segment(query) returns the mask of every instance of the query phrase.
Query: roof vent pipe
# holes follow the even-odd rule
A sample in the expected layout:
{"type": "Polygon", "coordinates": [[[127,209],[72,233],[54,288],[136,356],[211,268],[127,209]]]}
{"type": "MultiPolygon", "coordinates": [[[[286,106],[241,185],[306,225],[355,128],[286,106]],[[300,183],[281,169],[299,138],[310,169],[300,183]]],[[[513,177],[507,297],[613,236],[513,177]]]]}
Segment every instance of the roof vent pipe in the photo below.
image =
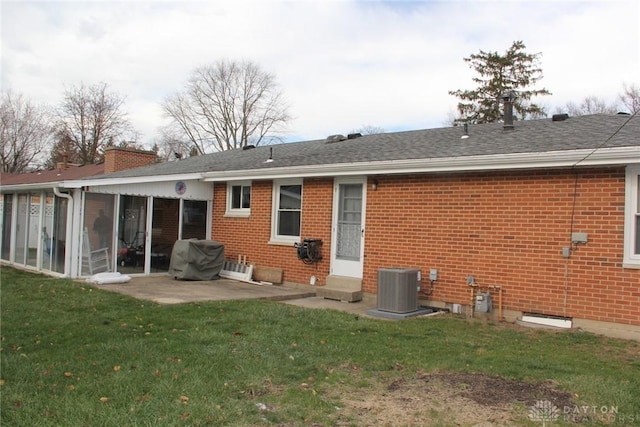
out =
{"type": "Polygon", "coordinates": [[[468,127],[468,123],[464,123],[464,133],[461,137],[461,139],[465,139],[469,138],[468,127]]]}
{"type": "Polygon", "coordinates": [[[514,130],[513,108],[513,104],[517,96],[515,92],[510,91],[504,93],[501,97],[504,103],[504,107],[503,126],[504,130],[514,130]]]}
{"type": "Polygon", "coordinates": [[[269,163],[273,162],[273,147],[270,147],[270,152],[269,157],[266,161],[265,159],[265,163],[269,163]]]}

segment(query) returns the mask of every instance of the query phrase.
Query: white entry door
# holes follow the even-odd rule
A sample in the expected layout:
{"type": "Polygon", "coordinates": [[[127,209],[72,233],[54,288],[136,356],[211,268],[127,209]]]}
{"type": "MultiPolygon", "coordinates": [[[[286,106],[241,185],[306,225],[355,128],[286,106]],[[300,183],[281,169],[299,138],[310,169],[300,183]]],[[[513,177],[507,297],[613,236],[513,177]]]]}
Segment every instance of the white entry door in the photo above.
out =
{"type": "Polygon", "coordinates": [[[334,185],[333,215],[331,255],[331,274],[356,278],[362,278],[363,272],[364,239],[365,229],[365,214],[366,178],[351,178],[347,179],[336,179],[334,185]]]}

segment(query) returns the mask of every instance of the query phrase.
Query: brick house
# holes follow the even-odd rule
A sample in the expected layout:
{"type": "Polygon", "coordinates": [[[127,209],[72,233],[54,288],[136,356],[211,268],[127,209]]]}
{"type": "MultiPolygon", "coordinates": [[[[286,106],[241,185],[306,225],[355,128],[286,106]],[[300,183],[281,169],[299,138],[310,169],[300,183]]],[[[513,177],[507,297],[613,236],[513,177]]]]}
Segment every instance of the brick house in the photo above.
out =
{"type": "Polygon", "coordinates": [[[224,244],[227,258],[243,257],[255,265],[283,269],[284,281],[334,287],[358,285],[364,292],[376,293],[378,269],[390,267],[416,268],[424,272],[421,288],[424,303],[436,306],[471,306],[469,275],[480,288],[501,287],[505,319],[514,321],[526,313],[571,320],[574,327],[612,334],[640,335],[640,116],[598,114],[572,118],[560,114],[549,119],[516,122],[513,127],[494,124],[369,135],[333,135],[323,140],[259,147],[207,155],[80,180],[85,191],[117,192],[126,187],[158,185],[162,182],[175,191],[199,185],[205,194],[208,190],[207,236],[224,244]],[[294,244],[306,238],[322,240],[321,259],[306,263],[299,260],[294,244]],[[437,281],[427,280],[430,269],[437,269],[437,281]]]}

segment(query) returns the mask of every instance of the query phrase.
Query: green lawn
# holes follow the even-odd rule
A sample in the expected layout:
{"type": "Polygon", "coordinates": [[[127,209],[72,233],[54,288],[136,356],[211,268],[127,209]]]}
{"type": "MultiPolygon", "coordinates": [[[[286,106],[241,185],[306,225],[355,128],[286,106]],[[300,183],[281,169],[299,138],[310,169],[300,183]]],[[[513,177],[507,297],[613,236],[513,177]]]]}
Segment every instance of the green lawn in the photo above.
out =
{"type": "MultiPolygon", "coordinates": [[[[83,283],[37,275],[1,267],[1,424],[9,426],[57,426],[364,425],[357,411],[346,411],[352,397],[396,390],[403,381],[416,381],[430,373],[484,374],[534,385],[545,384],[568,394],[576,405],[615,408],[618,417],[605,419],[596,415],[600,409],[584,409],[583,425],[640,425],[640,343],[606,338],[586,333],[525,330],[506,325],[469,321],[452,315],[396,321],[361,318],[343,312],[306,309],[268,301],[233,301],[169,305],[159,305],[100,290],[83,283]]],[[[527,419],[527,404],[514,402],[514,423],[535,426],[543,423],[527,419]]],[[[427,411],[432,425],[450,425],[447,405],[427,411]]],[[[577,425],[559,420],[548,425],[577,425]]]]}

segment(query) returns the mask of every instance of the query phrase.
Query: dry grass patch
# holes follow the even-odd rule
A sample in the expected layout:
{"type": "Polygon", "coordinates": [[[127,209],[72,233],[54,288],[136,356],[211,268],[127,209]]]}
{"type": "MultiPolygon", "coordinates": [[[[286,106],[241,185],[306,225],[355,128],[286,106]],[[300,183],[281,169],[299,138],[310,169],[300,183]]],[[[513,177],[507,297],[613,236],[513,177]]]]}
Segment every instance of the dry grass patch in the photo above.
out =
{"type": "Polygon", "coordinates": [[[573,406],[572,396],[568,393],[557,389],[549,382],[536,384],[478,373],[427,373],[419,372],[415,377],[400,377],[388,383],[371,379],[368,385],[356,389],[349,387],[334,390],[330,393],[331,397],[341,401],[343,405],[338,412],[335,425],[383,426],[419,426],[423,425],[438,426],[505,426],[520,425],[527,416],[526,409],[539,400],[548,400],[558,407],[573,406]]]}

